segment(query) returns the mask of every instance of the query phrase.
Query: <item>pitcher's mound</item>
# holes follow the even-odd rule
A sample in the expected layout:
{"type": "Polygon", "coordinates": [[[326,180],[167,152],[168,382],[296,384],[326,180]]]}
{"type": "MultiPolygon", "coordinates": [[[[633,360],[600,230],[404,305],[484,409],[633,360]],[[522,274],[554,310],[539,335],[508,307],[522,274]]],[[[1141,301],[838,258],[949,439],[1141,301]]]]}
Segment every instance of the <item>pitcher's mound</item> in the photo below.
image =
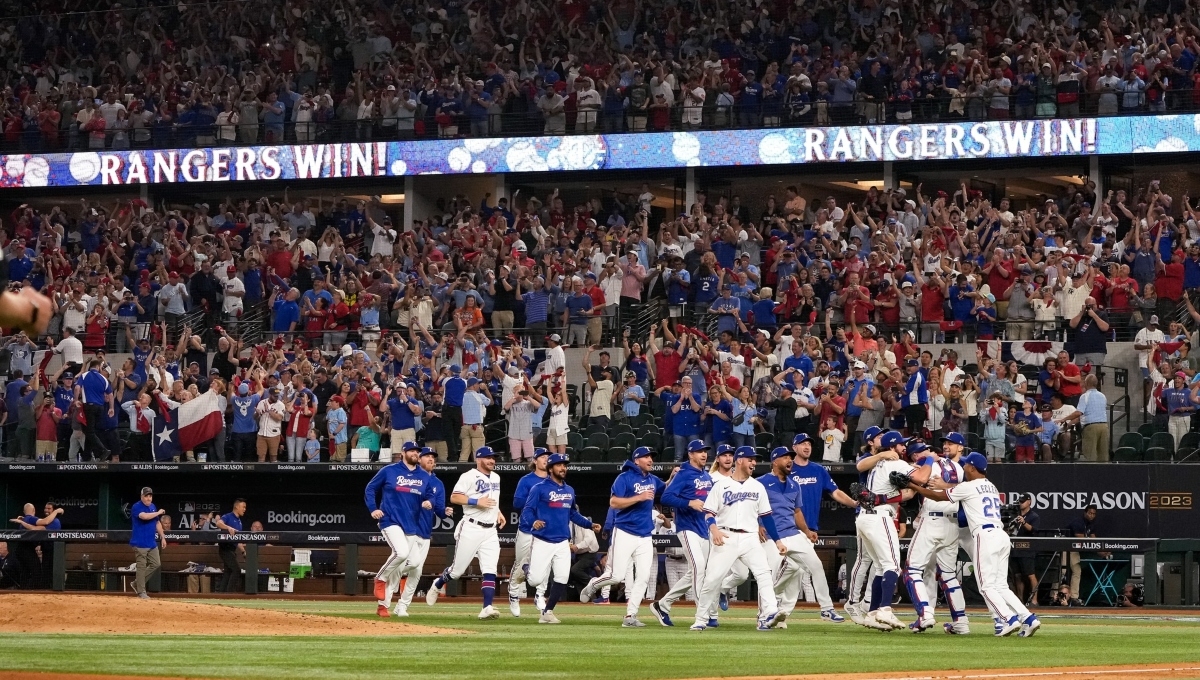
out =
{"type": "MultiPolygon", "coordinates": [[[[395,620],[366,620],[161,599],[142,600],[135,597],[49,594],[7,594],[0,597],[0,633],[170,634],[186,634],[204,631],[237,636],[268,635],[352,635],[356,636],[438,634],[460,634],[466,631],[400,623],[395,620]]],[[[373,611],[374,602],[364,601],[364,611],[373,611]]]]}

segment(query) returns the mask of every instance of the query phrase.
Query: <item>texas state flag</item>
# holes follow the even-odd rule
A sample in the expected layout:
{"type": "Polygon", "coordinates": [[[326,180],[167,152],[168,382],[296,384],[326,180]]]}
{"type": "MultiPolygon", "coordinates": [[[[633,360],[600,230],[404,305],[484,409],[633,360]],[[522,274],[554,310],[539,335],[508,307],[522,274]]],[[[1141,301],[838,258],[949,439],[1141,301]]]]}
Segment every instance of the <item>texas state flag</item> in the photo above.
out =
{"type": "Polygon", "coordinates": [[[167,400],[159,396],[158,401],[157,416],[154,421],[153,447],[155,460],[161,462],[183,457],[185,451],[191,450],[215,437],[223,425],[223,415],[220,410],[217,395],[211,391],[207,391],[201,395],[175,408],[171,407],[167,400]]]}

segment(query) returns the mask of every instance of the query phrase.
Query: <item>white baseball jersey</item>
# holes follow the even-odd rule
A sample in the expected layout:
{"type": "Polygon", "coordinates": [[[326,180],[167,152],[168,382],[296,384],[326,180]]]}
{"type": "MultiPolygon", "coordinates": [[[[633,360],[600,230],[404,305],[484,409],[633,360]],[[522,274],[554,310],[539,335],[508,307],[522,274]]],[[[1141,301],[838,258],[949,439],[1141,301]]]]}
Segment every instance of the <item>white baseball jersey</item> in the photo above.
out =
{"type": "Polygon", "coordinates": [[[721,479],[725,479],[728,477],[715,469],[713,469],[709,474],[714,483],[721,479]]]}
{"type": "MultiPolygon", "coordinates": [[[[946,484],[957,484],[965,480],[965,476],[962,467],[957,463],[946,458],[936,457],[932,462],[931,480],[940,477],[946,484]]],[[[959,504],[954,502],[942,501],[934,501],[924,497],[921,506],[920,515],[926,515],[931,512],[939,512],[948,517],[956,516],[959,504]]]]}
{"type": "Polygon", "coordinates": [[[871,493],[882,496],[892,496],[901,491],[890,482],[890,472],[897,471],[907,474],[913,473],[913,466],[907,462],[900,460],[890,461],[881,459],[874,467],[869,474],[867,481],[867,486],[871,493]]]}
{"type": "Polygon", "coordinates": [[[478,500],[490,496],[497,504],[489,509],[476,505],[464,505],[464,519],[473,519],[477,522],[487,523],[496,523],[499,511],[500,489],[500,479],[497,473],[493,472],[489,476],[485,476],[478,468],[474,468],[462,474],[453,489],[453,493],[461,493],[472,499],[478,500]]]}
{"type": "Polygon", "coordinates": [[[1002,528],[1000,512],[1001,504],[997,488],[986,478],[982,478],[965,482],[947,490],[947,496],[953,501],[959,502],[966,517],[972,535],[978,534],[982,530],[988,528],[1002,528]]]}
{"type": "Polygon", "coordinates": [[[720,477],[713,485],[704,504],[705,512],[715,516],[717,526],[757,534],[760,516],[772,514],[765,487],[751,476],[741,483],[730,477],[720,477]]]}

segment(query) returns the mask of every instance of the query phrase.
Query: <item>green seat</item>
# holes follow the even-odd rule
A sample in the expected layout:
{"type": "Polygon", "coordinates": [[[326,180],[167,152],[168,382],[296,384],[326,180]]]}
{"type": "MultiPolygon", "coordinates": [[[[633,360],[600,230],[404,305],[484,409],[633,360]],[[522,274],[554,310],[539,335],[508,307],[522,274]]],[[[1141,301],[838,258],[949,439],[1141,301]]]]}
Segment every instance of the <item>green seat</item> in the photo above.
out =
{"type": "Polygon", "coordinates": [[[1140,452],[1144,450],[1144,441],[1142,435],[1137,432],[1128,432],[1122,435],[1117,445],[1117,448],[1127,447],[1132,448],[1140,452]]]}
{"type": "Polygon", "coordinates": [[[636,433],[639,438],[652,433],[661,435],[662,431],[657,425],[647,423],[642,425],[638,428],[636,433]]]}
{"type": "Polygon", "coordinates": [[[546,444],[548,435],[548,430],[544,430],[536,435],[534,439],[534,446],[541,448],[546,448],[546,444]]]}
{"type": "Polygon", "coordinates": [[[982,438],[977,434],[972,432],[968,432],[967,436],[968,447],[971,451],[984,452],[984,443],[982,438]]]}
{"type": "Polygon", "coordinates": [[[756,447],[755,451],[757,456],[757,461],[761,462],[765,462],[770,460],[770,453],[768,449],[764,447],[756,447]]]}
{"type": "Polygon", "coordinates": [[[1176,452],[1174,460],[1182,462],[1187,460],[1196,453],[1197,449],[1195,448],[1181,446],[1176,452]]]}
{"type": "Polygon", "coordinates": [[[1139,434],[1146,439],[1150,439],[1158,430],[1154,423],[1143,423],[1138,429],[1139,434]]]}
{"type": "Polygon", "coordinates": [[[638,446],[646,446],[656,453],[662,450],[664,437],[659,433],[648,433],[638,438],[638,446]]]}
{"type": "MultiPolygon", "coordinates": [[[[774,434],[770,432],[760,432],[755,435],[755,447],[770,450],[774,440],[774,434]]],[[[785,446],[790,446],[790,442],[780,442],[780,445],[785,446]]]]}
{"type": "Polygon", "coordinates": [[[610,462],[622,462],[628,459],[631,451],[628,447],[620,446],[612,446],[607,450],[606,460],[610,462]]]}
{"type": "Polygon", "coordinates": [[[602,450],[607,450],[610,446],[610,439],[608,434],[602,431],[596,431],[592,430],[585,434],[586,447],[596,447],[602,450]]]}
{"type": "Polygon", "coordinates": [[[576,451],[581,451],[584,447],[584,438],[580,433],[572,431],[567,433],[568,447],[576,451]]]}
{"type": "Polygon", "coordinates": [[[1141,452],[1131,447],[1120,447],[1113,453],[1112,460],[1115,462],[1142,462],[1143,456],[1141,452]]]}
{"type": "Polygon", "coordinates": [[[582,449],[579,455],[579,459],[584,462],[600,462],[605,460],[604,450],[594,446],[587,446],[582,449]]]}
{"type": "Polygon", "coordinates": [[[628,451],[633,449],[636,445],[636,439],[632,433],[622,432],[612,437],[610,447],[623,447],[628,451]]]}
{"type": "Polygon", "coordinates": [[[1147,451],[1151,448],[1161,448],[1173,454],[1175,446],[1173,436],[1167,432],[1155,432],[1151,437],[1148,445],[1146,449],[1147,451]]]}
{"type": "Polygon", "coordinates": [[[1200,448],[1200,432],[1189,431],[1182,436],[1177,449],[1182,450],[1185,448],[1193,449],[1200,448]]]}
{"type": "Polygon", "coordinates": [[[1143,453],[1145,462],[1173,462],[1173,451],[1167,449],[1162,447],[1151,446],[1143,453]]]}

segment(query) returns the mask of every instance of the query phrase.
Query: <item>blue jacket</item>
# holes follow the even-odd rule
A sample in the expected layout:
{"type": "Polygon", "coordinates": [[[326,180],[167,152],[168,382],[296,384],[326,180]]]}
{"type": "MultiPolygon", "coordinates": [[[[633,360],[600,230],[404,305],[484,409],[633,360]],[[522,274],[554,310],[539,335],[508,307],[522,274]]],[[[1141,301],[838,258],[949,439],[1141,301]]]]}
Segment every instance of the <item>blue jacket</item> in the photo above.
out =
{"type": "Polygon", "coordinates": [[[400,526],[405,534],[419,535],[421,531],[421,503],[429,499],[432,503],[434,490],[430,481],[431,475],[419,467],[411,471],[404,462],[397,462],[380,469],[366,487],[364,497],[365,504],[370,512],[380,508],[385,515],[379,521],[380,530],[392,526],[400,526]],[[378,502],[380,490],[382,490],[382,502],[378,502]]]}
{"type": "Polygon", "coordinates": [[[548,478],[539,475],[532,471],[520,479],[514,492],[513,503],[513,509],[520,513],[518,532],[532,534],[532,524],[534,520],[526,510],[528,506],[527,501],[530,491],[537,485],[548,478]]]}
{"type": "Polygon", "coordinates": [[[690,531],[704,537],[708,537],[708,529],[706,525],[704,512],[689,508],[688,503],[693,500],[705,501],[714,482],[708,472],[689,463],[681,464],[679,471],[662,492],[661,503],[674,509],[676,527],[677,531],[690,531]]]}
{"type": "Polygon", "coordinates": [[[533,487],[528,496],[526,506],[527,512],[532,518],[531,522],[540,520],[546,523],[541,529],[535,529],[531,532],[534,537],[549,543],[559,543],[570,539],[570,522],[591,529],[592,521],[580,513],[576,504],[576,497],[573,488],[565,484],[559,484],[547,478],[533,487]]]}
{"type": "Polygon", "coordinates": [[[779,535],[781,539],[799,534],[799,530],[795,522],[795,511],[804,509],[801,488],[797,480],[789,475],[783,482],[775,475],[770,472],[758,478],[765,488],[772,511],[773,519],[779,535]]]}
{"type": "MultiPolygon", "coordinates": [[[[621,472],[612,485],[611,496],[625,498],[636,496],[652,489],[657,497],[662,492],[664,485],[663,481],[652,474],[644,473],[631,461],[626,461],[621,472]]],[[[639,501],[628,508],[614,510],[614,527],[632,535],[642,537],[649,537],[654,529],[653,500],[639,501]]]]}
{"type": "Polygon", "coordinates": [[[429,499],[433,507],[429,510],[421,508],[419,512],[419,529],[417,535],[425,539],[431,539],[433,529],[437,526],[439,519],[445,516],[446,503],[445,488],[441,481],[435,475],[429,474],[429,487],[432,494],[429,499]]]}

